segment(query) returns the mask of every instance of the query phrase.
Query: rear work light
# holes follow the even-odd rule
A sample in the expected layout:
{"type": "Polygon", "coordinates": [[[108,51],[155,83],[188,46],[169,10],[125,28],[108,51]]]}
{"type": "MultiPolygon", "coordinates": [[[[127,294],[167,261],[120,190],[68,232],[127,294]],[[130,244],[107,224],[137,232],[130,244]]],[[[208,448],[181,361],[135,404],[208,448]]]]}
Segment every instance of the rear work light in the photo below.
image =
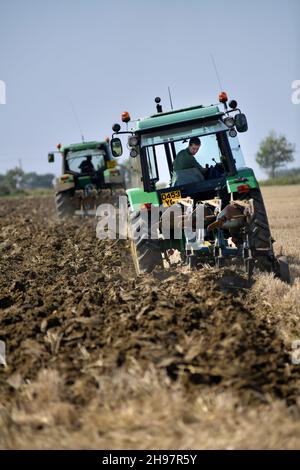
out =
{"type": "Polygon", "coordinates": [[[152,207],[152,203],[145,203],[141,205],[141,209],[144,210],[142,209],[149,211],[150,211],[152,207]]]}
{"type": "Polygon", "coordinates": [[[246,193],[250,191],[250,186],[248,184],[245,184],[237,186],[237,189],[238,193],[243,194],[241,193],[246,193]]]}
{"type": "Polygon", "coordinates": [[[139,144],[139,140],[137,136],[135,135],[133,135],[128,138],[128,144],[130,147],[134,147],[138,145],[139,144]]]}

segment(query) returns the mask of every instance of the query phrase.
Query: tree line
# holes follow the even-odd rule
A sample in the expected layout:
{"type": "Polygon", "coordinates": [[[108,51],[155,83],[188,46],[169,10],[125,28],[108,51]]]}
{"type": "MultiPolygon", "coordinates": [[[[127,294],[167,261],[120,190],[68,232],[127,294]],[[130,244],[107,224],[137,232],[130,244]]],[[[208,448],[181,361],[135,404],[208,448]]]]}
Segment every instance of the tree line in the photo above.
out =
{"type": "Polygon", "coordinates": [[[34,189],[48,189],[53,187],[53,182],[55,175],[51,173],[43,174],[38,174],[34,172],[25,173],[21,168],[17,167],[7,171],[5,174],[0,174],[0,196],[3,196],[34,189]]]}

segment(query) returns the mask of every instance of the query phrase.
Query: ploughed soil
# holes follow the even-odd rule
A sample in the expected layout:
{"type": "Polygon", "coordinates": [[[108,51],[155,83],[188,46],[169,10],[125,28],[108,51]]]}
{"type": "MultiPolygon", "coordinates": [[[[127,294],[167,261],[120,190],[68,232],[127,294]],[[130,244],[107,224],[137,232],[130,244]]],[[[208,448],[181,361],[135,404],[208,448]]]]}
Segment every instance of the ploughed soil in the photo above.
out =
{"type": "MultiPolygon", "coordinates": [[[[258,447],[289,446],[287,436],[281,441],[281,431],[270,429],[275,413],[280,423],[292,430],[299,427],[299,398],[300,366],[292,363],[289,349],[270,305],[264,306],[247,287],[242,275],[228,269],[219,272],[211,268],[193,273],[182,267],[174,267],[136,278],[126,241],[96,239],[95,222],[85,219],[57,220],[52,198],[1,200],[0,211],[0,338],[6,345],[6,367],[0,365],[0,448],[160,448],[258,447]],[[255,433],[260,426],[265,426],[264,440],[245,441],[243,437],[255,433]],[[268,433],[279,432],[275,441],[268,441],[268,433]],[[204,434],[203,428],[208,422],[216,425],[204,434]],[[218,422],[229,422],[221,432],[218,422]],[[260,415],[264,416],[264,425],[260,423],[260,415]]],[[[296,441],[294,431],[289,431],[293,448],[300,442],[299,432],[296,441]]]]}

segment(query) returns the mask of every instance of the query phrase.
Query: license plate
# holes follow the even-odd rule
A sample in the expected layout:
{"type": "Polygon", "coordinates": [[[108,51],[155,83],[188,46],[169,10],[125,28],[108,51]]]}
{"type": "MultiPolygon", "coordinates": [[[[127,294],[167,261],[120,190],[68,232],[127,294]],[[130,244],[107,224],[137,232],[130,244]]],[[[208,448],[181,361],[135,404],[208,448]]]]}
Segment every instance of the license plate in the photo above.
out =
{"type": "Polygon", "coordinates": [[[162,203],[165,208],[174,204],[180,199],[181,199],[181,192],[180,190],[176,190],[174,191],[166,192],[161,194],[162,203]]]}
{"type": "Polygon", "coordinates": [[[112,160],[108,161],[107,162],[107,167],[108,169],[112,169],[115,168],[116,164],[116,162],[112,160]]]}

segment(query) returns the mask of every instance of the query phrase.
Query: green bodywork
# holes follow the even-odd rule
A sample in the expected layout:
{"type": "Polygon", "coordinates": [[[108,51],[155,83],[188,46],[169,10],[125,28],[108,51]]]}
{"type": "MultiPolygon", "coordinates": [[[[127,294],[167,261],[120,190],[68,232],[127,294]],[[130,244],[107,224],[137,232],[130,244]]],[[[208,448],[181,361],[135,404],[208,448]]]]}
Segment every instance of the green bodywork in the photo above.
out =
{"type": "Polygon", "coordinates": [[[78,189],[84,189],[87,185],[92,183],[91,177],[89,176],[79,176],[77,180],[78,185],[78,189]]]}
{"type": "MultiPolygon", "coordinates": [[[[255,177],[253,170],[250,168],[244,168],[239,170],[234,176],[231,176],[226,179],[226,182],[228,193],[233,193],[238,192],[238,186],[245,184],[246,185],[253,189],[258,187],[258,183],[255,177]]],[[[149,193],[144,191],[142,188],[133,188],[126,191],[131,209],[134,210],[138,210],[142,204],[151,203],[155,206],[159,206],[159,200],[157,192],[154,191],[149,193]]]]}
{"type": "Polygon", "coordinates": [[[155,206],[159,206],[159,200],[157,192],[146,192],[141,188],[133,188],[126,191],[130,205],[130,207],[134,210],[135,210],[139,209],[142,204],[149,203],[153,204],[155,206]]]}
{"type": "MultiPolygon", "coordinates": [[[[68,190],[72,188],[75,188],[75,185],[74,176],[69,174],[64,174],[56,179],[56,191],[58,192],[68,190]]],[[[87,185],[92,184],[92,181],[90,176],[86,175],[87,176],[79,176],[77,179],[76,185],[76,189],[84,189],[87,185]]]]}
{"type": "Polygon", "coordinates": [[[203,119],[208,119],[212,118],[216,120],[225,114],[219,110],[218,106],[202,107],[204,106],[196,106],[194,107],[188,108],[169,112],[156,114],[147,118],[142,119],[137,122],[135,132],[141,132],[161,127],[175,125],[203,119]]]}
{"type": "Polygon", "coordinates": [[[65,147],[63,147],[62,152],[67,153],[65,152],[71,151],[75,152],[73,151],[91,150],[99,148],[99,146],[105,146],[108,150],[108,143],[105,141],[93,141],[89,142],[85,142],[76,144],[72,144],[65,147]]]}
{"type": "Polygon", "coordinates": [[[233,176],[228,177],[226,181],[227,185],[227,188],[229,193],[233,193],[238,192],[238,186],[243,185],[243,184],[247,185],[252,189],[256,188],[258,187],[258,183],[255,177],[253,170],[250,168],[245,168],[238,170],[236,174],[233,176]]]}

